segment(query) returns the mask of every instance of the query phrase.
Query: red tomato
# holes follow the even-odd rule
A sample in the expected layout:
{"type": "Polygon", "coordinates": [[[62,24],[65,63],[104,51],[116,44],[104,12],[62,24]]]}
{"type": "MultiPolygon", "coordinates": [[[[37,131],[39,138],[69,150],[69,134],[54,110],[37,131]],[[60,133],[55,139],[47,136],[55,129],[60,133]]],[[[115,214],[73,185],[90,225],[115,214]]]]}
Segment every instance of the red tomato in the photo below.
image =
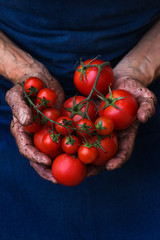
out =
{"type": "Polygon", "coordinates": [[[99,114],[101,116],[105,116],[113,120],[115,129],[118,130],[122,130],[127,128],[135,121],[137,113],[138,107],[138,106],[137,102],[135,98],[132,94],[125,90],[118,89],[118,90],[111,91],[113,96],[112,96],[109,94],[105,95],[106,101],[102,101],[99,108],[100,109],[99,114]],[[105,105],[108,101],[109,98],[109,102],[113,102],[113,100],[116,107],[115,107],[112,105],[107,106],[107,104],[105,108],[105,105]],[[123,99],[117,100],[115,102],[115,99],[120,97],[124,97],[123,99]]]}
{"type": "Polygon", "coordinates": [[[86,167],[79,159],[74,156],[66,154],[60,154],[62,155],[57,156],[53,162],[52,167],[52,173],[54,178],[61,184],[67,186],[75,186],[81,183],[84,179],[86,175],[87,169],[86,167]]]}
{"type": "Polygon", "coordinates": [[[79,147],[78,152],[78,156],[80,160],[81,161],[86,164],[89,164],[93,162],[97,159],[98,155],[98,149],[97,151],[96,147],[93,146],[89,147],[85,145],[83,145],[79,147]]]}
{"type": "MultiPolygon", "coordinates": [[[[96,78],[98,73],[98,67],[91,67],[87,68],[86,66],[79,65],[74,74],[74,83],[79,92],[84,95],[87,96],[89,95],[92,89],[96,78]],[[82,79],[81,77],[82,75],[82,79]]],[[[114,76],[113,71],[110,65],[108,65],[104,67],[100,74],[100,75],[96,88],[98,91],[104,95],[108,92],[108,88],[109,86],[111,87],[114,81],[114,76]]],[[[91,59],[84,62],[84,65],[88,65],[90,63],[90,66],[95,65],[100,65],[105,62],[102,60],[97,59],[95,60],[91,63],[90,62],[94,59],[91,59]]],[[[92,96],[95,97],[96,97],[96,92],[94,92],[92,96]]]]}
{"type": "MultiPolygon", "coordinates": [[[[114,132],[111,136],[105,137],[100,140],[100,143],[103,149],[103,150],[99,147],[97,148],[98,152],[98,156],[97,159],[91,164],[99,166],[104,165],[113,157],[114,157],[118,149],[118,141],[116,136],[114,132]]],[[[94,140],[97,141],[97,137],[94,137],[94,140]]]]}
{"type": "Polygon", "coordinates": [[[60,133],[62,135],[68,135],[68,134],[73,132],[74,130],[72,129],[74,126],[72,118],[71,118],[67,116],[63,116],[59,117],[56,121],[56,122],[61,124],[64,126],[58,125],[60,124],[55,124],[55,126],[56,132],[60,133]],[[68,130],[65,126],[71,127],[72,128],[68,128],[68,130]]]}
{"type": "Polygon", "coordinates": [[[24,88],[27,94],[28,93],[29,94],[31,89],[31,91],[34,90],[31,95],[32,96],[36,96],[39,91],[44,88],[44,84],[43,84],[42,80],[38,79],[40,78],[35,77],[31,77],[25,81],[24,88]],[[36,89],[33,89],[34,88],[36,89]]]}
{"type": "Polygon", "coordinates": [[[109,118],[104,116],[100,116],[102,117],[97,118],[94,124],[95,124],[96,130],[96,132],[100,135],[104,135],[102,136],[108,135],[112,133],[114,128],[114,124],[112,120],[109,118]]]}
{"type": "MultiPolygon", "coordinates": [[[[47,108],[42,111],[42,112],[45,116],[54,121],[56,121],[60,116],[61,115],[58,109],[54,108],[47,108]]],[[[49,121],[47,121],[47,125],[48,127],[52,127],[56,124],[54,124],[49,121]]],[[[42,118],[43,119],[44,119],[43,115],[42,118]]]]}
{"type": "Polygon", "coordinates": [[[44,146],[42,142],[43,137],[47,134],[50,129],[48,128],[42,127],[38,132],[34,134],[34,138],[33,139],[35,147],[41,152],[47,155],[52,158],[54,158],[55,157],[57,152],[59,152],[59,149],[56,150],[58,151],[48,151],[44,146]]]}
{"type": "Polygon", "coordinates": [[[62,149],[61,148],[60,146],[56,151],[52,152],[52,159],[54,159],[59,155],[63,153],[64,153],[62,149]]]}
{"type": "Polygon", "coordinates": [[[40,122],[38,118],[35,118],[37,119],[30,124],[31,125],[25,126],[24,125],[24,130],[29,133],[34,133],[38,132],[41,127],[41,126],[40,122]]]}
{"type": "Polygon", "coordinates": [[[81,137],[90,137],[93,133],[95,129],[95,128],[92,121],[88,119],[83,119],[85,118],[81,119],[76,123],[76,130],[77,128],[76,132],[78,136],[79,135],[81,137]]]}
{"type": "Polygon", "coordinates": [[[45,106],[48,107],[52,107],[56,102],[57,96],[56,94],[52,89],[48,88],[45,88],[41,89],[37,95],[37,102],[42,104],[43,102],[45,106]]]}
{"type": "MultiPolygon", "coordinates": [[[[85,105],[79,104],[81,105],[76,105],[79,103],[86,98],[83,96],[75,96],[70,98],[65,101],[63,106],[62,109],[61,113],[62,115],[72,117],[73,121],[76,122],[81,119],[83,118],[83,113],[85,112],[86,106],[86,102],[83,102],[85,105]]],[[[96,117],[96,108],[93,102],[91,101],[90,100],[88,111],[88,115],[91,121],[95,121],[96,117]]]]}
{"type": "Polygon", "coordinates": [[[66,136],[62,139],[61,146],[62,150],[66,153],[69,154],[73,155],[71,154],[76,154],[80,145],[80,141],[79,140],[76,136],[72,135],[68,136],[66,136]]]}
{"type": "Polygon", "coordinates": [[[55,151],[60,147],[61,143],[61,139],[59,135],[56,132],[50,131],[44,135],[42,139],[42,144],[44,148],[48,151],[55,151]]]}

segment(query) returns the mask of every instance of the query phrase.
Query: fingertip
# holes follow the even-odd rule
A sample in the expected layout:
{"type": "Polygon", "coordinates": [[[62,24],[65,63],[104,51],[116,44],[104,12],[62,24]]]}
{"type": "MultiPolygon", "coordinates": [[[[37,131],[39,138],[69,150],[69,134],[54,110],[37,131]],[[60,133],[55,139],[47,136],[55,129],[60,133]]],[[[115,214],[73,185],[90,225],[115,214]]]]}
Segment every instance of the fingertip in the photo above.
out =
{"type": "Polygon", "coordinates": [[[121,167],[122,165],[122,159],[117,158],[113,158],[113,159],[109,161],[106,165],[106,170],[110,170],[108,171],[114,170],[121,167]]]}
{"type": "Polygon", "coordinates": [[[137,117],[140,122],[142,123],[146,123],[150,117],[150,113],[149,115],[148,111],[143,111],[145,110],[140,108],[137,113],[137,117]]]}
{"type": "Polygon", "coordinates": [[[59,183],[53,178],[49,180],[54,184],[58,185],[59,183]]]}
{"type": "Polygon", "coordinates": [[[16,113],[15,114],[17,118],[21,125],[26,126],[30,125],[33,121],[33,118],[31,110],[26,104],[22,104],[24,105],[19,106],[19,108],[18,108],[16,113]]]}
{"type": "Polygon", "coordinates": [[[33,152],[32,161],[33,161],[38,164],[42,164],[46,166],[50,166],[49,167],[52,165],[52,161],[51,158],[50,158],[46,155],[38,151],[34,151],[36,152],[33,152]]]}

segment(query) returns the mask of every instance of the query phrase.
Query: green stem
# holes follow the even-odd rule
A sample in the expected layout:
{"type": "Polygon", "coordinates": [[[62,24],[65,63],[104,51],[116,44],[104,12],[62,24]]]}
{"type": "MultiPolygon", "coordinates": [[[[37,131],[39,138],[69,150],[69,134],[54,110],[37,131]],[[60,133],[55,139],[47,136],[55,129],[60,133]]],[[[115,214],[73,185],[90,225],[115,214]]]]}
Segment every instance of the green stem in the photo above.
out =
{"type": "MultiPolygon", "coordinates": [[[[28,100],[29,104],[35,108],[37,112],[41,115],[46,119],[52,123],[50,124],[57,124],[63,127],[67,128],[67,129],[69,133],[69,129],[73,129],[72,130],[81,132],[83,134],[81,130],[74,127],[66,126],[53,120],[52,120],[43,114],[34,104],[27,94],[24,88],[24,81],[23,83],[19,83],[22,87],[25,98],[28,100]]],[[[88,133],[90,133],[90,131],[85,131],[88,133]]]]}
{"type": "Polygon", "coordinates": [[[93,64],[95,65],[87,65],[86,68],[95,67],[99,68],[98,69],[98,72],[96,78],[92,89],[89,95],[83,100],[76,105],[79,105],[86,101],[87,102],[86,105],[85,111],[83,115],[83,118],[87,117],[88,118],[89,118],[88,113],[89,104],[93,93],[94,91],[98,91],[96,88],[100,75],[102,71],[105,66],[109,65],[109,62],[105,62],[99,65],[93,64]]]}

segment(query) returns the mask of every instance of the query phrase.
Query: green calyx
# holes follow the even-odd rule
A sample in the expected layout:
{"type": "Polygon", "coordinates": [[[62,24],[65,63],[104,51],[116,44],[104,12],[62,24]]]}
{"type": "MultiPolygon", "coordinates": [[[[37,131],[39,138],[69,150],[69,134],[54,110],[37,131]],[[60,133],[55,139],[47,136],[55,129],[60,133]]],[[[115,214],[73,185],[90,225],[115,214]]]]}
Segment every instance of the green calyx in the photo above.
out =
{"type": "Polygon", "coordinates": [[[66,141],[67,139],[66,144],[67,145],[72,145],[76,142],[70,134],[68,137],[66,135],[66,141]]]}
{"type": "Polygon", "coordinates": [[[100,72],[105,66],[110,65],[110,62],[105,62],[99,65],[97,64],[90,64],[92,63],[99,57],[101,56],[99,54],[98,56],[91,60],[88,64],[84,64],[84,62],[83,62],[81,57],[80,62],[81,67],[75,70],[81,73],[80,75],[81,83],[84,79],[85,82],[86,77],[86,73],[87,69],[91,68],[92,67],[97,67],[99,70],[100,72]]]}
{"type": "Polygon", "coordinates": [[[85,147],[89,148],[90,149],[92,147],[94,147],[94,144],[90,142],[86,142],[82,145],[85,147]]]}
{"type": "Polygon", "coordinates": [[[71,120],[68,121],[67,119],[63,119],[62,121],[64,125],[64,126],[69,127],[67,126],[71,126],[73,121],[71,120]]]}
{"type": "Polygon", "coordinates": [[[100,95],[97,96],[101,99],[101,100],[105,102],[104,106],[98,110],[100,111],[110,106],[111,106],[119,110],[121,110],[115,103],[119,100],[121,100],[125,98],[125,96],[123,97],[114,98],[110,87],[109,88],[109,98],[104,97],[100,95]]]}
{"type": "Polygon", "coordinates": [[[73,99],[73,107],[69,108],[65,108],[65,110],[69,111],[71,113],[70,116],[72,118],[77,114],[83,117],[84,115],[84,114],[81,109],[87,104],[85,102],[81,104],[76,104],[75,97],[73,99]]]}
{"type": "Polygon", "coordinates": [[[99,132],[100,132],[104,129],[107,129],[103,126],[102,121],[100,118],[95,126],[98,131],[99,132]]]}
{"type": "Polygon", "coordinates": [[[55,134],[53,131],[49,131],[49,134],[53,142],[56,142],[58,145],[59,141],[59,137],[60,135],[59,134],[55,134]]]}
{"type": "Polygon", "coordinates": [[[91,126],[88,126],[87,123],[83,123],[85,124],[77,124],[81,129],[82,131],[89,132],[89,131],[91,128],[91,126]]]}
{"type": "Polygon", "coordinates": [[[29,90],[29,93],[27,93],[28,95],[29,96],[33,94],[37,94],[38,93],[38,89],[32,86],[28,89],[26,90],[29,90]]]}
{"type": "Polygon", "coordinates": [[[37,99],[40,99],[41,103],[40,101],[40,106],[44,106],[47,107],[48,103],[49,103],[51,102],[45,99],[47,98],[43,97],[43,99],[39,98],[37,99]]]}

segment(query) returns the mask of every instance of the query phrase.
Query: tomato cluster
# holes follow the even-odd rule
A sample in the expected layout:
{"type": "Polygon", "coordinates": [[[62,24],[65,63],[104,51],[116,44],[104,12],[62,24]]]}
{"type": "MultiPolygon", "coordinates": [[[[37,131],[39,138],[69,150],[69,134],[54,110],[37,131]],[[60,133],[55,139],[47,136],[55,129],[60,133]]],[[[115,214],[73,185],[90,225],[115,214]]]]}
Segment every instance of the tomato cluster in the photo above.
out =
{"type": "Polygon", "coordinates": [[[24,92],[27,99],[31,105],[33,116],[33,123],[28,126],[24,127],[25,131],[33,134],[33,139],[35,147],[48,156],[53,160],[52,169],[52,173],[55,179],[61,184],[67,186],[74,186],[82,182],[86,176],[87,170],[87,165],[90,164],[97,166],[101,166],[105,165],[107,161],[114,157],[118,149],[118,142],[116,134],[116,130],[122,130],[129,127],[135,121],[138,105],[133,95],[126,91],[122,90],[111,90],[114,80],[113,72],[111,66],[106,62],[96,59],[91,59],[81,63],[76,70],[74,76],[74,82],[80,94],[69,98],[64,103],[61,112],[54,107],[57,98],[56,94],[52,89],[46,88],[40,79],[33,77],[27,79],[23,86],[24,92]],[[97,97],[100,103],[99,108],[93,103],[97,97]]]}

